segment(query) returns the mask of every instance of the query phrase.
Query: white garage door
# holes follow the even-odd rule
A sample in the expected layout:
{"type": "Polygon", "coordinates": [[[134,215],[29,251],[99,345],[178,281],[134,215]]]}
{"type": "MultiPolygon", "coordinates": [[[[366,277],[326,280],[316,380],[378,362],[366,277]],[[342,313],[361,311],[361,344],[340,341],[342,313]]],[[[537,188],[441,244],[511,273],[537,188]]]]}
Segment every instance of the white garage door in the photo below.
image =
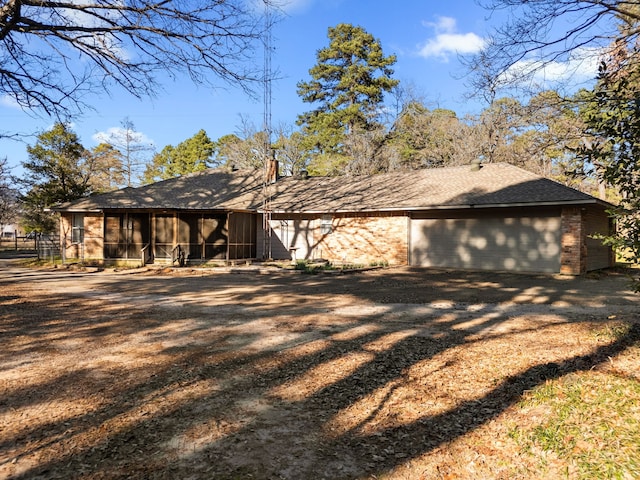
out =
{"type": "Polygon", "coordinates": [[[522,217],[506,218],[498,217],[439,219],[411,219],[411,264],[415,266],[489,270],[500,270],[538,272],[560,272],[560,253],[561,219],[555,215],[548,217],[522,217]]]}

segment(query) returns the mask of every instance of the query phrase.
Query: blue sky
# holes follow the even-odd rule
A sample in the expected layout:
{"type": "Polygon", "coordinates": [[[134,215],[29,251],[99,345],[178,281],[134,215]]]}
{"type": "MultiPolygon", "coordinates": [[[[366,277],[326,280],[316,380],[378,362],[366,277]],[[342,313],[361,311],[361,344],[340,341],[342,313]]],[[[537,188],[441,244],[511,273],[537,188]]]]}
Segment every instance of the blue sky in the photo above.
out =
{"type": "MultiPolygon", "coordinates": [[[[452,109],[460,115],[479,111],[483,105],[467,101],[464,72],[458,58],[459,53],[469,54],[479,49],[493,22],[500,21],[475,4],[474,0],[450,0],[446,2],[421,0],[292,0],[283,7],[287,14],[273,29],[272,67],[281,77],[272,84],[272,121],[274,126],[281,124],[294,126],[297,115],[312,107],[300,101],[296,93],[296,83],[309,78],[308,71],[316,62],[316,51],[328,45],[327,29],[340,23],[349,23],[360,26],[380,40],[385,54],[396,54],[395,78],[415,89],[429,106],[452,109]]],[[[204,129],[213,140],[227,134],[240,132],[243,117],[260,129],[263,118],[263,104],[260,85],[255,86],[259,98],[250,98],[240,90],[225,86],[216,90],[195,86],[187,80],[164,83],[164,91],[158,93],[157,98],[139,100],[120,90],[114,90],[110,96],[98,91],[89,101],[96,109],[75,120],[73,128],[86,148],[97,146],[101,134],[119,128],[125,117],[133,122],[137,131],[159,151],[168,144],[175,145],[204,129]]],[[[0,98],[0,130],[24,133],[37,133],[51,127],[52,119],[35,118],[0,98]]],[[[7,157],[15,173],[20,173],[19,164],[27,159],[26,144],[0,139],[0,158],[7,157]]],[[[30,145],[36,141],[33,137],[26,140],[30,145]]]]}

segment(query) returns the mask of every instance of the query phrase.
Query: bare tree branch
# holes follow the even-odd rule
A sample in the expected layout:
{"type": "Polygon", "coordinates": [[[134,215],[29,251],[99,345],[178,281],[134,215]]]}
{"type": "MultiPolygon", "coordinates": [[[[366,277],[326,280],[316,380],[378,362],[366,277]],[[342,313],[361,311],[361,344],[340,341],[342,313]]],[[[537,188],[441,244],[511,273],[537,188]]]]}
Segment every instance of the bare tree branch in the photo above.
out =
{"type": "MultiPolygon", "coordinates": [[[[621,1],[617,0],[479,0],[482,6],[494,13],[506,13],[508,19],[492,33],[481,53],[468,61],[472,76],[471,85],[476,91],[491,92],[501,88],[522,86],[523,82],[539,74],[552,64],[567,63],[580,52],[590,51],[592,56],[604,55],[614,40],[623,39],[628,45],[638,42],[640,31],[640,2],[636,0],[621,1]]],[[[593,77],[597,74],[594,68],[593,77]]]]}
{"type": "Polygon", "coordinates": [[[174,76],[188,74],[193,81],[214,85],[221,81],[240,86],[249,92],[252,81],[259,80],[261,71],[256,62],[251,62],[252,56],[262,37],[261,12],[252,10],[250,4],[243,0],[99,0],[43,1],[39,0],[0,0],[0,95],[7,95],[27,111],[42,111],[53,116],[64,116],[79,112],[88,106],[87,96],[119,86],[138,97],[153,95],[158,87],[157,77],[160,72],[174,76]]]}

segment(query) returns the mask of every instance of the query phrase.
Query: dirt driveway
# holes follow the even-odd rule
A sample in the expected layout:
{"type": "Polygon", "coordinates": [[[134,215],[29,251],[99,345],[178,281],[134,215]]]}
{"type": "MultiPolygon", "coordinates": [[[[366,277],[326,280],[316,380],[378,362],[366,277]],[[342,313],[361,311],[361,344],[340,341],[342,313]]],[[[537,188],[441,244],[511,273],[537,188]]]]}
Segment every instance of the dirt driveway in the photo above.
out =
{"type": "Polygon", "coordinates": [[[507,431],[521,421],[516,404],[524,392],[561,375],[598,368],[636,369],[640,366],[622,355],[625,347],[600,333],[625,321],[635,322],[640,304],[623,273],[611,273],[580,277],[453,272],[400,268],[341,275],[309,275],[260,269],[99,272],[24,269],[0,260],[0,478],[280,479],[333,478],[525,478],[528,459],[517,456],[507,431]]]}

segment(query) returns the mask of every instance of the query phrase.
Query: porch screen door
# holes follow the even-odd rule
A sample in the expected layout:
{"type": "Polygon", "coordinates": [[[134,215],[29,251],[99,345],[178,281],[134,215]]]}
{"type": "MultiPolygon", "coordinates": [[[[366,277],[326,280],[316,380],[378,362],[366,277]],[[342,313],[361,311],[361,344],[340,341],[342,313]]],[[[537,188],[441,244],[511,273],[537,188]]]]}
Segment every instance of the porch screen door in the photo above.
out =
{"type": "Polygon", "coordinates": [[[158,258],[171,258],[173,249],[174,227],[174,219],[173,215],[157,215],[155,218],[155,236],[154,240],[155,248],[155,256],[158,258]]]}

